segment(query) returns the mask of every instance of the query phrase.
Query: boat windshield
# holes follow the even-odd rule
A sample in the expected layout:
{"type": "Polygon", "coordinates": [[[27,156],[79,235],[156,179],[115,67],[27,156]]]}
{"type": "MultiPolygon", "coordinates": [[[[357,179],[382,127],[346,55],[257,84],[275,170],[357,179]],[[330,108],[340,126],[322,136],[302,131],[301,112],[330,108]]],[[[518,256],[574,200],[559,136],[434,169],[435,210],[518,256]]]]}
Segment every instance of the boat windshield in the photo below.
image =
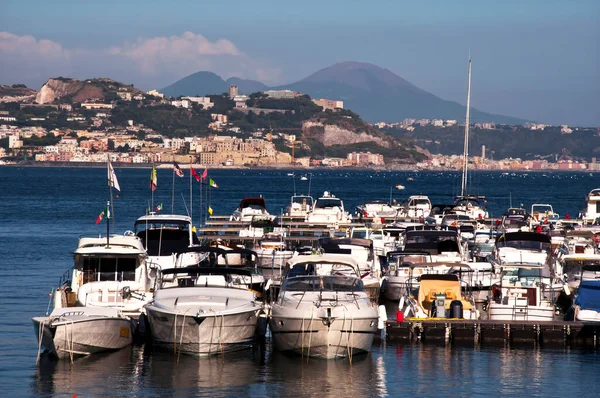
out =
{"type": "Polygon", "coordinates": [[[319,198],[315,204],[315,208],[320,209],[338,207],[342,208],[342,202],[340,199],[334,198],[319,198]]]}
{"type": "Polygon", "coordinates": [[[139,263],[137,257],[132,256],[116,257],[84,256],[80,257],[75,259],[79,269],[83,271],[86,281],[134,281],[136,269],[139,263]]]}
{"type": "Polygon", "coordinates": [[[413,199],[409,201],[409,206],[428,206],[430,205],[430,201],[427,199],[413,199]]]}
{"type": "Polygon", "coordinates": [[[551,249],[551,243],[531,240],[508,240],[510,241],[499,240],[500,244],[497,244],[498,247],[509,247],[522,250],[536,250],[547,251],[551,249]]]}
{"type": "Polygon", "coordinates": [[[292,201],[293,204],[297,204],[311,206],[313,205],[313,199],[312,197],[302,196],[294,196],[291,201],[292,201]]]}
{"type": "Polygon", "coordinates": [[[368,234],[366,229],[357,229],[352,231],[352,238],[367,239],[368,234]]]}
{"type": "Polygon", "coordinates": [[[363,291],[364,287],[362,281],[356,277],[344,276],[300,276],[286,279],[284,285],[284,291],[324,291],[347,292],[363,291]]]}
{"type": "Polygon", "coordinates": [[[531,269],[525,268],[502,268],[502,279],[504,284],[516,286],[524,286],[522,287],[539,285],[541,281],[542,275],[542,268],[535,268],[531,269]]]}

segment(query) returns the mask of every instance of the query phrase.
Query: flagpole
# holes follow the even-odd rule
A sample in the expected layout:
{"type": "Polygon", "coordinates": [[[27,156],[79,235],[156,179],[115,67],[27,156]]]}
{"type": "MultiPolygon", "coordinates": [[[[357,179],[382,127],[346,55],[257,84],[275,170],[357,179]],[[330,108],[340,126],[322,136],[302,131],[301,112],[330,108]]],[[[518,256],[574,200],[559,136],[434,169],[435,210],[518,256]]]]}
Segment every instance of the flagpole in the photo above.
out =
{"type": "Polygon", "coordinates": [[[199,224],[200,228],[202,226],[203,208],[202,209],[203,204],[202,199],[203,199],[202,195],[203,187],[203,179],[201,178],[200,182],[200,186],[199,191],[200,189],[200,195],[199,218],[199,224]]]}
{"type": "Polygon", "coordinates": [[[155,211],[154,210],[154,191],[152,188],[153,184],[154,170],[154,161],[152,162],[151,177],[150,181],[151,197],[151,206],[149,210],[149,212],[155,211]]]}
{"type": "Polygon", "coordinates": [[[210,207],[209,194],[209,190],[208,177],[205,179],[207,180],[206,187],[206,197],[207,207],[207,211],[204,215],[204,219],[205,223],[205,225],[208,217],[207,215],[208,211],[208,209],[209,205],[210,207]]]}
{"type": "Polygon", "coordinates": [[[110,214],[109,210],[110,202],[107,202],[107,223],[106,221],[107,229],[107,237],[106,235],[107,242],[106,246],[107,248],[109,247],[110,223],[110,214]]]}
{"type": "Polygon", "coordinates": [[[193,202],[192,185],[192,176],[191,169],[192,171],[192,166],[190,163],[189,176],[189,181],[190,199],[190,218],[192,221],[192,225],[193,223],[193,205],[192,200],[193,202]]]}
{"type": "MultiPolygon", "coordinates": [[[[113,216],[113,230],[116,230],[115,225],[114,211],[113,194],[112,189],[114,184],[113,177],[113,173],[111,173],[110,161],[110,157],[108,153],[107,154],[107,168],[109,179],[110,204],[110,209],[113,216]]],[[[107,223],[109,222],[107,219],[107,223]]]]}
{"type": "Polygon", "coordinates": [[[172,210],[171,214],[174,214],[174,189],[175,173],[173,170],[172,183],[172,210]]]}

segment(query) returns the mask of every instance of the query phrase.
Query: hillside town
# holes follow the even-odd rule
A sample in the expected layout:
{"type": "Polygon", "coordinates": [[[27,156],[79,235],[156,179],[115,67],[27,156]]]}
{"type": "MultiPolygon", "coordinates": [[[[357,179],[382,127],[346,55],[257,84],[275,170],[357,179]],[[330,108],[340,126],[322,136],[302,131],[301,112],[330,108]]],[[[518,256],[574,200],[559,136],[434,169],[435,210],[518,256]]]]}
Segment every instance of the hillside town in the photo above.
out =
{"type": "MultiPolygon", "coordinates": [[[[463,155],[445,155],[428,153],[423,160],[394,165],[380,153],[368,151],[348,151],[344,157],[312,156],[295,156],[298,150],[306,146],[298,129],[257,128],[246,132],[230,121],[231,114],[212,112],[215,108],[214,97],[188,96],[168,98],[156,90],[144,92],[127,85],[118,84],[108,79],[99,81],[108,86],[114,95],[95,98],[88,93],[79,101],[80,90],[67,101],[60,97],[57,88],[44,85],[39,92],[31,91],[21,95],[5,95],[0,98],[0,104],[4,105],[0,113],[0,164],[25,162],[42,165],[85,165],[105,162],[107,158],[116,164],[144,166],[153,163],[168,163],[197,164],[214,167],[358,167],[456,170],[462,167],[463,155]],[[168,107],[181,110],[200,109],[210,114],[209,133],[202,135],[166,136],[164,132],[146,125],[133,118],[120,125],[111,122],[111,115],[118,107],[133,103],[142,108],[168,107]],[[62,127],[51,127],[60,117],[63,123],[62,127]]],[[[559,159],[554,162],[546,160],[492,159],[482,145],[480,154],[469,159],[474,169],[495,170],[600,170],[600,166],[594,158],[589,162],[559,159]]],[[[246,114],[250,112],[263,115],[275,112],[282,114],[295,111],[252,107],[252,96],[240,94],[237,86],[231,85],[226,97],[234,103],[234,110],[246,114]]],[[[375,129],[396,128],[412,131],[421,126],[445,127],[460,126],[458,120],[426,119],[408,119],[396,123],[373,123],[375,129]]],[[[289,100],[299,97],[303,94],[290,90],[267,90],[259,94],[264,100],[289,100]]],[[[320,98],[311,100],[318,107],[335,113],[344,109],[344,101],[320,98]]],[[[494,129],[497,125],[485,122],[473,124],[473,128],[494,129]]],[[[529,124],[523,127],[533,130],[542,130],[549,126],[541,124],[529,124]]],[[[560,127],[563,134],[571,134],[574,130],[565,125],[560,127]]],[[[62,79],[57,84],[74,84],[68,79],[62,79]]]]}

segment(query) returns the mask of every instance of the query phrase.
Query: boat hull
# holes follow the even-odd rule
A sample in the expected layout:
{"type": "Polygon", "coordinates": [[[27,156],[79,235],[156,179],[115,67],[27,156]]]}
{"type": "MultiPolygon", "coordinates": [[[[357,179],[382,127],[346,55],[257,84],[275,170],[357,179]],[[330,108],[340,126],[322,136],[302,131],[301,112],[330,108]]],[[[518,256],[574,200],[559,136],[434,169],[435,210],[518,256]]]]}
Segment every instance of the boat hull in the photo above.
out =
{"type": "Polygon", "coordinates": [[[34,328],[41,350],[61,358],[67,358],[73,356],[85,356],[99,352],[120,349],[132,344],[132,323],[130,319],[117,317],[113,318],[95,318],[79,320],[57,320],[50,317],[34,317],[33,322],[34,328]]]}
{"type": "Polygon", "coordinates": [[[516,306],[491,303],[488,307],[488,319],[492,320],[507,321],[532,321],[549,322],[554,320],[554,313],[555,309],[551,306],[540,307],[538,306],[516,306]]]}
{"type": "Polygon", "coordinates": [[[348,314],[345,318],[338,312],[332,311],[332,316],[338,315],[336,318],[327,318],[315,316],[311,318],[310,312],[306,318],[293,317],[288,314],[289,310],[278,311],[274,306],[271,316],[270,327],[276,349],[283,351],[289,351],[312,357],[326,359],[345,358],[355,354],[369,352],[377,329],[378,317],[376,308],[373,312],[372,317],[362,318],[351,318],[348,314]]]}
{"type": "Polygon", "coordinates": [[[213,314],[205,316],[186,316],[162,310],[152,306],[147,307],[149,325],[154,343],[172,349],[179,352],[204,356],[221,354],[251,347],[254,341],[257,325],[257,309],[250,309],[239,312],[224,314],[213,314]]]}

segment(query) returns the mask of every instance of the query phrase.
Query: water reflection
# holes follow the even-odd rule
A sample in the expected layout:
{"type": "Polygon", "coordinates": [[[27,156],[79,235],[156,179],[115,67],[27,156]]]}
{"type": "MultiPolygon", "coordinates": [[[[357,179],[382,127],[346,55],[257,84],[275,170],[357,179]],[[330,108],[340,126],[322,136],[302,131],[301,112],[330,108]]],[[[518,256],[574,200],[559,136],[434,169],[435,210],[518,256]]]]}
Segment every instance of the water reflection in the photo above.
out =
{"type": "Polygon", "coordinates": [[[385,391],[377,381],[377,368],[371,355],[354,356],[351,364],[347,359],[335,360],[324,360],[312,358],[308,359],[295,355],[277,352],[273,352],[267,362],[268,366],[272,369],[278,369],[268,373],[265,379],[270,389],[269,394],[277,396],[301,396],[338,397],[381,396],[386,395],[385,391]]]}
{"type": "Polygon", "coordinates": [[[147,371],[145,379],[147,383],[146,388],[164,393],[193,394],[216,396],[220,394],[229,395],[238,395],[243,392],[255,381],[260,370],[262,357],[260,353],[247,350],[226,354],[222,356],[201,357],[190,355],[182,355],[178,357],[170,350],[155,350],[147,353],[145,364],[147,371]]]}
{"type": "Polygon", "coordinates": [[[59,360],[45,355],[41,357],[32,388],[32,395],[71,395],[85,392],[85,396],[101,395],[106,394],[108,386],[115,394],[114,386],[119,386],[128,391],[135,387],[131,379],[132,370],[137,362],[134,348],[130,346],[118,351],[107,353],[101,353],[78,359],[72,363],[67,360],[59,360]]]}
{"type": "Polygon", "coordinates": [[[99,354],[77,360],[73,363],[43,357],[35,372],[28,395],[61,396],[170,396],[307,396],[332,397],[336,398],[378,396],[459,396],[488,395],[493,391],[505,396],[583,394],[588,387],[587,380],[594,380],[600,368],[597,351],[554,350],[531,347],[514,348],[502,347],[486,347],[478,348],[416,343],[404,345],[377,341],[369,355],[353,356],[352,364],[347,360],[322,360],[272,351],[271,343],[266,345],[266,350],[248,350],[209,358],[186,355],[176,356],[171,350],[154,350],[150,347],[130,347],[113,353],[99,354]]]}

